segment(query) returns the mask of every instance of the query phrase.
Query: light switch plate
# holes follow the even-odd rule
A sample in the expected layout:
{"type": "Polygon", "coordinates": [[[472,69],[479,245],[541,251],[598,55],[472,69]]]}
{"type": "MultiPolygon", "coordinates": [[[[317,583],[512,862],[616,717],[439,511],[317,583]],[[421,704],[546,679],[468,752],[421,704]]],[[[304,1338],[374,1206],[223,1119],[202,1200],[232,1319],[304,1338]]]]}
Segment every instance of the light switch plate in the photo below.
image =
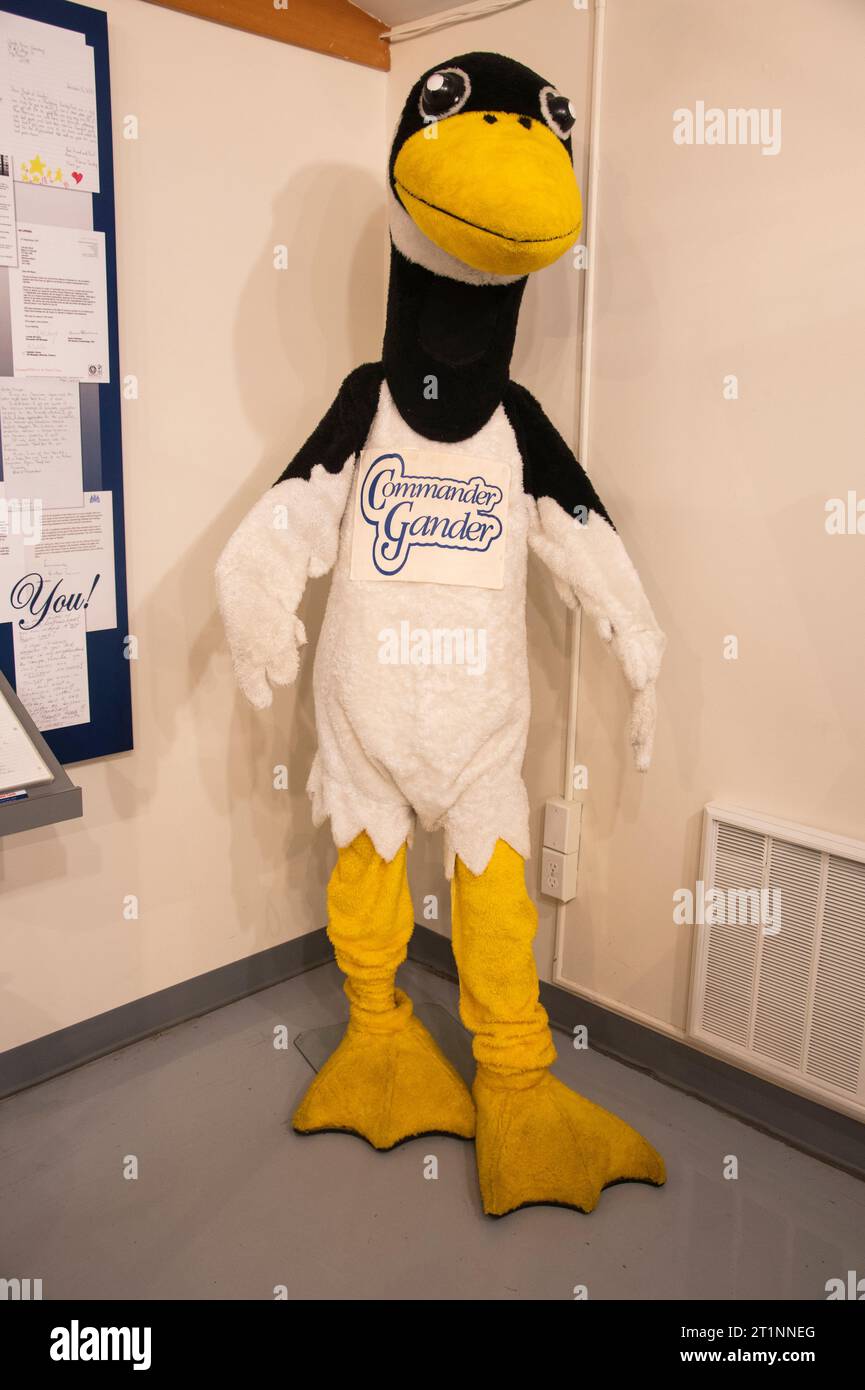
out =
{"type": "Polygon", "coordinates": [[[582,801],[569,801],[559,797],[548,799],[545,806],[543,844],[545,848],[559,851],[562,855],[570,855],[579,852],[582,808],[582,801]]]}

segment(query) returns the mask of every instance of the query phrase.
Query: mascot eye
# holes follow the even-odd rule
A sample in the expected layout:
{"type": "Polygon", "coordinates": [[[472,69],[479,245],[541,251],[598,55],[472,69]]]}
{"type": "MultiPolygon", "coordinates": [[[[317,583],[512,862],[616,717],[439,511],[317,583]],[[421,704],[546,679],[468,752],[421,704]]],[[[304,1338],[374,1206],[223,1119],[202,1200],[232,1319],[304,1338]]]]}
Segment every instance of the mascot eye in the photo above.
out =
{"type": "Polygon", "coordinates": [[[432,73],[423,84],[420,99],[420,113],[426,120],[436,119],[453,114],[464,104],[470,93],[470,85],[468,77],[460,69],[445,69],[432,73]]]}
{"type": "Polygon", "coordinates": [[[567,139],[575,123],[576,117],[576,111],[572,102],[566,97],[560,94],[553,87],[545,87],[540,94],[540,104],[544,119],[550,128],[563,140],[567,139]]]}

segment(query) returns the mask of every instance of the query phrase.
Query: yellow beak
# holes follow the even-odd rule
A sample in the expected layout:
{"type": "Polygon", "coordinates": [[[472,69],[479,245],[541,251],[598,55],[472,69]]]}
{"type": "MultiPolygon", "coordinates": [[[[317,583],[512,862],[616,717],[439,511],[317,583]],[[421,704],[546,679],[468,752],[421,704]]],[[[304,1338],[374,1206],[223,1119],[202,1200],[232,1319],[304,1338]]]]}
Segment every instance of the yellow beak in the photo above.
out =
{"type": "Polygon", "coordinates": [[[570,158],[563,144],[543,122],[534,119],[527,129],[515,114],[467,112],[443,119],[412,135],[399,150],[394,167],[394,179],[399,199],[420,230],[436,244],[474,269],[502,275],[522,275],[551,264],[576,242],[582,223],[581,198],[570,158]]]}

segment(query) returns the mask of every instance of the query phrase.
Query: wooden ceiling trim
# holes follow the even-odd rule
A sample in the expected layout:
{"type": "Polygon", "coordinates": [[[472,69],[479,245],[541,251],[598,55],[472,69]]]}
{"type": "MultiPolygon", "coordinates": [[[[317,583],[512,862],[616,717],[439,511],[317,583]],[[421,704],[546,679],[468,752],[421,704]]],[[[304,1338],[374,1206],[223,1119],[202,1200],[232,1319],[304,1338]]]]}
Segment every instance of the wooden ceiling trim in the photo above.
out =
{"type": "Polygon", "coordinates": [[[279,0],[279,6],[272,0],[147,0],[154,4],[323,54],[380,70],[388,70],[390,66],[389,44],[378,36],[387,27],[383,22],[346,0],[279,0]]]}

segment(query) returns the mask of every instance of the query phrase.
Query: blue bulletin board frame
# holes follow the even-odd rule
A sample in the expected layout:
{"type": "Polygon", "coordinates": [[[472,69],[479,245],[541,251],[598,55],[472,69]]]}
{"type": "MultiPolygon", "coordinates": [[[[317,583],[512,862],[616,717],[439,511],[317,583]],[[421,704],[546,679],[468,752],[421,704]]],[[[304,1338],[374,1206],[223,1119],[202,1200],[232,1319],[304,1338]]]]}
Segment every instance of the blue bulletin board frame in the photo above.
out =
{"type": "MultiPolygon", "coordinates": [[[[117,296],[115,210],[107,13],[65,0],[0,0],[0,11],[81,33],[94,54],[100,193],[92,193],[93,229],[104,233],[109,357],[109,382],[86,384],[85,390],[97,393],[101,468],[98,480],[85,469],[84,491],[101,490],[112,492],[117,628],[86,633],[90,714],[90,722],[44,732],[43,737],[60,763],[71,763],[126,751],[133,747],[130,665],[127,655],[128,613],[125,549],[119,346],[117,296]]],[[[15,681],[12,623],[0,623],[0,667],[14,687],[15,681]]]]}

